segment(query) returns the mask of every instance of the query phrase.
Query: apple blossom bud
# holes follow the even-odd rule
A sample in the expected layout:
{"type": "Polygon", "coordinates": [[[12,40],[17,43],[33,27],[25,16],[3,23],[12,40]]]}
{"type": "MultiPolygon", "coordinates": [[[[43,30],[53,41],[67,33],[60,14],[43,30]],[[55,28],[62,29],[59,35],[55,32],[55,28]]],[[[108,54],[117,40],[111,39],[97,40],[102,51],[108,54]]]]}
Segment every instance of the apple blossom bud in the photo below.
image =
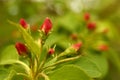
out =
{"type": "Polygon", "coordinates": [[[80,42],[75,44],[74,44],[70,47],[65,50],[65,51],[58,55],[58,57],[59,57],[72,54],[76,53],[81,47],[82,46],[82,42],[80,42]]]}
{"type": "Polygon", "coordinates": [[[25,45],[25,44],[18,42],[15,44],[15,48],[17,49],[19,55],[26,55],[28,52],[28,50],[26,46],[25,45]]]}
{"type": "Polygon", "coordinates": [[[26,21],[22,18],[21,18],[19,23],[20,23],[21,26],[25,29],[29,28],[28,27],[28,25],[26,21]]]}
{"type": "Polygon", "coordinates": [[[90,19],[90,14],[89,13],[85,13],[84,16],[84,20],[87,21],[90,19]]]}
{"type": "Polygon", "coordinates": [[[46,35],[49,33],[52,28],[52,24],[51,20],[47,17],[44,22],[40,28],[46,35]]]}
{"type": "Polygon", "coordinates": [[[78,51],[82,45],[82,42],[78,42],[80,43],[77,43],[73,45],[72,46],[73,49],[75,49],[75,51],[78,51]]]}
{"type": "Polygon", "coordinates": [[[95,30],[96,26],[96,23],[94,22],[90,22],[87,24],[87,28],[90,30],[95,30]]]}
{"type": "Polygon", "coordinates": [[[55,52],[53,48],[50,48],[48,52],[50,55],[54,54],[54,52],[55,52]]]}
{"type": "Polygon", "coordinates": [[[104,44],[101,45],[97,48],[101,51],[107,51],[108,50],[108,46],[104,44]]]}

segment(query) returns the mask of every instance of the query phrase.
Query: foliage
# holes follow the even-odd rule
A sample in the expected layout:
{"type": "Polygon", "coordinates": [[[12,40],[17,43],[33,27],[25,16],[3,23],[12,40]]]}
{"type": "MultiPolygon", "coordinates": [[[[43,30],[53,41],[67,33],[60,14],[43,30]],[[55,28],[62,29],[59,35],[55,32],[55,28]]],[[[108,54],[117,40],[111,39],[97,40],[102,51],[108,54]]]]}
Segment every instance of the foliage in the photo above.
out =
{"type": "Polygon", "coordinates": [[[118,34],[115,26],[119,26],[119,11],[117,11],[119,8],[119,0],[112,1],[106,0],[99,2],[104,4],[100,7],[94,6],[94,8],[87,9],[87,5],[84,5],[83,12],[79,12],[75,13],[70,4],[75,2],[70,0],[63,1],[57,0],[53,0],[49,3],[47,0],[39,3],[30,1],[29,0],[23,1],[22,0],[17,2],[15,1],[9,1],[5,2],[1,1],[0,6],[4,7],[4,10],[0,8],[2,16],[1,17],[1,29],[0,34],[1,40],[0,47],[6,47],[5,49],[1,48],[0,55],[0,79],[3,80],[24,80],[22,79],[29,80],[65,80],[112,80],[116,79],[119,75],[120,71],[120,66],[119,62],[120,60],[118,52],[119,52],[119,34],[118,34]],[[39,28],[38,25],[41,25],[45,16],[51,16],[53,24],[53,28],[48,35],[44,34],[44,30],[39,28]],[[18,41],[23,42],[28,49],[27,55],[19,55],[13,44],[18,41]],[[9,19],[17,22],[20,17],[23,17],[27,19],[27,21],[31,23],[30,26],[27,22],[28,28],[27,30],[19,24],[9,21],[12,25],[8,24],[4,19],[9,19]],[[77,49],[73,50],[73,45],[82,41],[82,45],[77,49]],[[19,13],[11,13],[12,7],[14,11],[16,5],[19,13]],[[89,18],[85,19],[86,11],[89,18]],[[2,14],[3,12],[8,10],[9,13],[2,14]],[[35,79],[33,73],[39,76],[35,79]],[[34,61],[30,62],[30,60],[31,59],[34,61]],[[6,26],[10,26],[7,29],[6,26]],[[96,23],[94,24],[89,24],[90,23],[96,23]],[[62,56],[58,56],[62,54],[62,56]],[[38,71],[39,69],[40,67],[40,71],[38,71]],[[117,76],[114,78],[112,77],[117,76]]]}

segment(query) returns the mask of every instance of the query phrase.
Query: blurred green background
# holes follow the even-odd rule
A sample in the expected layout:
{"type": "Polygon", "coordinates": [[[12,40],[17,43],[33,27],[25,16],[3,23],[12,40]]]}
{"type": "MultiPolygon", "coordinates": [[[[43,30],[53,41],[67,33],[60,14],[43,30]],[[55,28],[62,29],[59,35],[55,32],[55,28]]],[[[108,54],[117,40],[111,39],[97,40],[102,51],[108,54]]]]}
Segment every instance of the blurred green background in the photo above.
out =
{"type": "MultiPolygon", "coordinates": [[[[73,25],[74,25],[75,21],[80,23],[81,22],[76,20],[71,20],[71,22],[73,21],[73,23],[73,24],[72,23],[66,21],[67,19],[68,21],[69,17],[81,17],[82,16],[84,12],[89,12],[92,16],[94,20],[96,19],[105,23],[105,24],[109,22],[110,26],[114,27],[116,31],[115,32],[118,37],[115,38],[111,40],[111,45],[119,55],[120,51],[120,43],[119,39],[120,31],[120,0],[0,0],[0,53],[7,45],[12,44],[14,44],[19,38],[20,40],[20,34],[16,29],[16,28],[8,23],[8,20],[11,20],[15,22],[19,23],[20,18],[24,18],[28,23],[30,23],[32,30],[35,31],[36,29],[36,28],[40,27],[41,24],[45,18],[45,17],[49,17],[51,18],[53,22],[53,26],[56,26],[58,20],[63,18],[63,21],[61,22],[68,24],[68,25],[72,24],[73,25]]],[[[108,74],[105,78],[104,80],[120,80],[120,74],[112,63],[110,63],[110,68],[108,74]]],[[[72,18],[74,19],[76,18],[72,18]]]]}

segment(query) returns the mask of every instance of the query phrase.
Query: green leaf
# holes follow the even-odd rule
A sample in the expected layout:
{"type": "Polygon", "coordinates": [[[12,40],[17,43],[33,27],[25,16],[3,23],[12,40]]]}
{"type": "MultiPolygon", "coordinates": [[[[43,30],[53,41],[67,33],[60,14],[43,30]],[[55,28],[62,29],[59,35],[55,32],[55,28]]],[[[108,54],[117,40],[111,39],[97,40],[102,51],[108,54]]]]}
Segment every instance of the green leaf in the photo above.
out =
{"type": "Polygon", "coordinates": [[[62,41],[59,41],[57,45],[63,48],[64,49],[68,48],[71,44],[70,43],[67,39],[62,39],[62,41]]]}
{"type": "Polygon", "coordinates": [[[40,56],[40,48],[38,44],[36,44],[34,40],[31,36],[27,31],[26,29],[25,29],[20,25],[10,21],[9,22],[17,27],[21,33],[24,39],[24,40],[28,47],[31,51],[33,53],[37,55],[38,56],[40,56]]]}
{"type": "Polygon", "coordinates": [[[20,80],[24,80],[24,77],[20,75],[16,75],[14,76],[13,76],[12,80],[17,80],[15,79],[20,80]]]}
{"type": "Polygon", "coordinates": [[[88,76],[83,70],[78,67],[74,65],[66,65],[56,70],[51,74],[49,75],[50,79],[51,80],[93,80],[89,77],[88,76]]]}
{"type": "Polygon", "coordinates": [[[53,64],[57,61],[57,57],[54,58],[46,63],[44,66],[45,67],[46,67],[53,64]]]}
{"type": "Polygon", "coordinates": [[[0,65],[12,64],[16,63],[22,65],[25,70],[29,73],[29,69],[28,65],[21,61],[19,61],[18,54],[14,46],[15,45],[11,45],[9,46],[1,53],[0,58],[0,65]]]}
{"type": "Polygon", "coordinates": [[[9,46],[5,49],[3,51],[0,55],[0,65],[10,64],[15,63],[16,63],[17,59],[18,61],[18,57],[19,57],[17,52],[14,46],[15,45],[11,45],[9,46]]]}
{"type": "Polygon", "coordinates": [[[0,68],[0,79],[3,80],[11,80],[13,76],[15,73],[15,71],[13,70],[0,68]]]}
{"type": "Polygon", "coordinates": [[[62,40],[63,36],[59,35],[58,37],[58,34],[51,34],[46,41],[44,45],[46,47],[50,47],[54,44],[61,40],[62,40]]]}
{"type": "Polygon", "coordinates": [[[9,74],[10,73],[6,70],[0,70],[0,78],[1,80],[5,80],[5,79],[9,74]]]}
{"type": "Polygon", "coordinates": [[[120,74],[120,62],[119,53],[118,53],[112,48],[110,48],[108,55],[109,60],[113,63],[111,64],[115,64],[114,65],[117,69],[119,72],[120,74]]]}
{"type": "Polygon", "coordinates": [[[96,64],[101,73],[102,73],[101,78],[105,76],[107,74],[108,70],[108,63],[106,58],[103,54],[99,53],[97,53],[91,52],[93,53],[88,53],[88,58],[96,64]]]}
{"type": "Polygon", "coordinates": [[[7,80],[11,80],[15,73],[14,69],[13,71],[12,69],[9,73],[9,75],[4,79],[7,80]]]}
{"type": "Polygon", "coordinates": [[[102,73],[100,71],[98,67],[95,63],[96,62],[94,62],[86,56],[84,56],[80,58],[75,61],[74,64],[77,65],[86,72],[89,76],[93,78],[97,78],[101,77],[102,73]]]}
{"type": "Polygon", "coordinates": [[[40,58],[39,62],[40,61],[41,62],[46,58],[48,51],[48,49],[44,46],[43,46],[40,58]]]}

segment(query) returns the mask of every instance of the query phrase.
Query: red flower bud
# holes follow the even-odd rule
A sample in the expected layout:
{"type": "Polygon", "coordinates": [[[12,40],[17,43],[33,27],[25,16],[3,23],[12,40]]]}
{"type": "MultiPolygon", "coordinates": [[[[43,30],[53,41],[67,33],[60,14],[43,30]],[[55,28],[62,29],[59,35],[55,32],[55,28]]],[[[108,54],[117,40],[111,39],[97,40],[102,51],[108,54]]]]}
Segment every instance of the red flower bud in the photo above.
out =
{"type": "Polygon", "coordinates": [[[73,47],[72,48],[76,50],[74,51],[78,51],[82,45],[82,42],[80,42],[71,46],[73,47]]]}
{"type": "Polygon", "coordinates": [[[90,19],[90,14],[89,13],[85,13],[84,16],[84,20],[87,21],[90,19]]]}
{"type": "Polygon", "coordinates": [[[52,24],[51,20],[47,17],[42,25],[40,29],[46,34],[48,34],[52,28],[52,24]]]}
{"type": "Polygon", "coordinates": [[[29,28],[28,27],[28,25],[26,21],[22,18],[21,18],[19,23],[20,23],[21,26],[25,29],[29,28]]]}
{"type": "Polygon", "coordinates": [[[26,55],[28,52],[28,50],[26,46],[25,45],[25,44],[18,42],[15,44],[15,48],[17,49],[19,55],[26,55]]]}
{"type": "Polygon", "coordinates": [[[96,23],[92,22],[91,22],[87,24],[87,28],[90,30],[95,30],[96,26],[96,23]]]}
{"type": "Polygon", "coordinates": [[[54,52],[55,52],[53,48],[50,48],[48,52],[50,55],[54,54],[54,52]]]}
{"type": "Polygon", "coordinates": [[[101,51],[107,51],[108,50],[108,46],[104,44],[101,45],[97,48],[101,51]]]}

